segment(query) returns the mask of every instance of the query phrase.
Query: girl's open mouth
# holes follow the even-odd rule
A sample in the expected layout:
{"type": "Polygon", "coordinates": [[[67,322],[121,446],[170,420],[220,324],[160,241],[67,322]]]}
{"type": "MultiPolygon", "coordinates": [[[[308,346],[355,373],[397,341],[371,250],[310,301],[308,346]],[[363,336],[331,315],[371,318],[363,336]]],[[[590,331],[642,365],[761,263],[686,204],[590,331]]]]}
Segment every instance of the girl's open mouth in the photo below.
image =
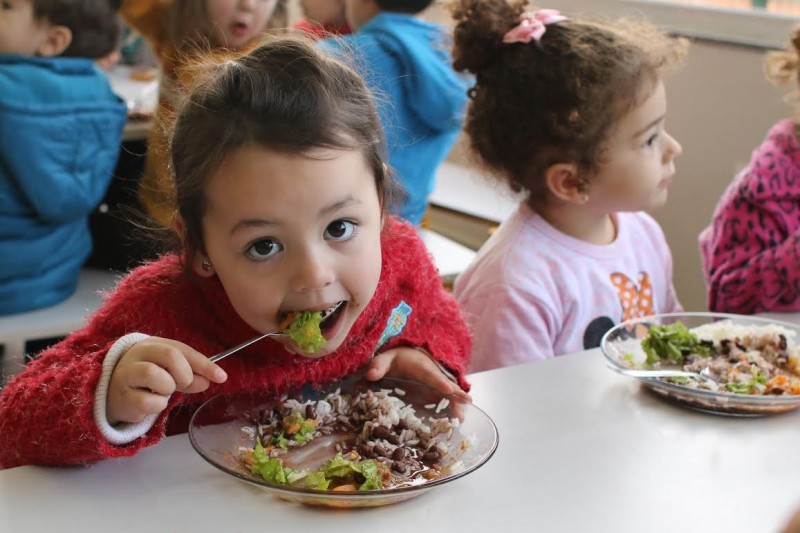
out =
{"type": "Polygon", "coordinates": [[[322,311],[322,320],[320,323],[320,328],[323,333],[326,331],[331,329],[338,321],[338,320],[346,306],[347,302],[343,300],[327,309],[322,311]]]}
{"type": "Polygon", "coordinates": [[[243,35],[247,32],[248,28],[247,24],[240,22],[235,22],[231,25],[232,33],[235,35],[239,36],[243,35]]]}

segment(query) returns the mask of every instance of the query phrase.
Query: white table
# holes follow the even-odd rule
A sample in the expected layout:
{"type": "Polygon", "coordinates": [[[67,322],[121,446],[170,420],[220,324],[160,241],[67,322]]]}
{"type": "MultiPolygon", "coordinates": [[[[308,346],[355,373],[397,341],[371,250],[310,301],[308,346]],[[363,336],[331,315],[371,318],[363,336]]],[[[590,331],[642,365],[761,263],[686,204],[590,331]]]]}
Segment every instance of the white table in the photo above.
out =
{"type": "Polygon", "coordinates": [[[15,358],[21,359],[25,352],[25,345],[27,341],[65,335],[82,326],[88,315],[100,307],[103,300],[103,292],[113,288],[118,280],[118,274],[108,271],[85,268],[80,272],[76,291],[67,299],[55,305],[33,311],[0,317],[0,345],[4,345],[4,358],[9,359],[15,358]]]}
{"type": "Polygon", "coordinates": [[[439,272],[440,276],[444,284],[452,284],[456,276],[465,270],[475,257],[476,252],[436,232],[426,229],[420,229],[420,235],[426,247],[433,257],[434,263],[439,272]]]}
{"type": "Polygon", "coordinates": [[[445,161],[437,168],[435,186],[429,198],[429,202],[433,205],[438,206],[499,224],[509,216],[516,207],[520,199],[520,195],[515,195],[504,185],[485,176],[479,171],[470,167],[449,161],[445,161]]]}
{"type": "Polygon", "coordinates": [[[699,413],[670,404],[642,391],[636,382],[605,369],[602,354],[598,350],[471,375],[474,401],[491,415],[499,428],[500,444],[495,456],[479,470],[409,501],[387,507],[356,511],[330,511],[284,502],[256,488],[226,476],[201,460],[193,451],[185,435],[171,437],[131,458],[107,461],[88,468],[21,467],[0,472],[0,531],[119,532],[170,532],[345,531],[349,533],[383,531],[506,532],[677,532],[682,531],[775,532],[800,502],[800,489],[795,482],[800,466],[800,413],[754,419],[730,418],[699,413]]]}
{"type": "Polygon", "coordinates": [[[150,121],[147,117],[152,116],[157,106],[159,83],[158,79],[143,81],[136,80],[130,77],[135,69],[130,66],[118,64],[106,70],[113,91],[121,97],[127,104],[129,116],[134,117],[128,120],[123,132],[123,141],[142,140],[146,138],[150,128],[150,121]]]}

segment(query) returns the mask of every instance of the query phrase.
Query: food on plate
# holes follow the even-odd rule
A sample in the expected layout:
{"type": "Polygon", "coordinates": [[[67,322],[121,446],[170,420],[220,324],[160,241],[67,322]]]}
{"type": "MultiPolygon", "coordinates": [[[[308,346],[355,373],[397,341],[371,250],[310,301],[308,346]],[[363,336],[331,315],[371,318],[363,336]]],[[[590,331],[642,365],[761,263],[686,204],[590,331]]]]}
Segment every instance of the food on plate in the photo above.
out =
{"type": "Polygon", "coordinates": [[[271,409],[264,409],[249,415],[248,425],[242,429],[257,441],[254,448],[241,448],[242,460],[252,473],[272,483],[325,491],[366,491],[417,485],[458,470],[460,463],[453,454],[470,446],[469,438],[453,445],[452,437],[459,425],[458,419],[437,415],[450,404],[448,398],[424,407],[434,414],[419,416],[414,407],[401,398],[406,394],[402,389],[367,390],[353,395],[343,395],[338,389],[319,400],[300,401],[293,399],[284,400],[271,409]]]}
{"type": "Polygon", "coordinates": [[[777,324],[759,325],[742,325],[727,321],[719,321],[689,329],[681,322],[651,327],[646,338],[640,343],[646,359],[638,365],[633,354],[625,354],[625,358],[631,366],[642,366],[652,369],[678,366],[685,371],[699,372],[707,368],[712,379],[668,378],[671,382],[695,388],[749,395],[800,395],[800,349],[795,344],[795,332],[777,324]]]}
{"type": "Polygon", "coordinates": [[[308,354],[312,354],[324,347],[327,342],[321,332],[320,325],[324,316],[323,312],[319,311],[305,311],[301,312],[293,312],[288,314],[281,325],[281,330],[287,334],[291,339],[295,341],[302,351],[308,354]]]}

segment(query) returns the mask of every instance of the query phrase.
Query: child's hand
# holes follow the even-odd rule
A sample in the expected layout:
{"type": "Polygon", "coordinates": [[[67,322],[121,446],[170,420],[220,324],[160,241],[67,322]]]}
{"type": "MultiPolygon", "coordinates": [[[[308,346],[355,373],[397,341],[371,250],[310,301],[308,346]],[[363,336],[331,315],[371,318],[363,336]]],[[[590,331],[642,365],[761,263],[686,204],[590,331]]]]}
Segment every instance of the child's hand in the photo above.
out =
{"type": "Polygon", "coordinates": [[[157,337],[151,337],[134,345],[118,361],[112,374],[107,397],[107,420],[112,425],[121,422],[138,423],[148,415],[161,412],[166,408],[169,397],[173,392],[196,393],[206,390],[211,382],[222,383],[228,378],[225,372],[217,365],[209,361],[207,357],[181,342],[157,337]]]}
{"type": "Polygon", "coordinates": [[[371,381],[376,381],[384,377],[405,378],[431,386],[444,394],[450,394],[469,402],[473,401],[470,396],[444,374],[430,356],[421,350],[408,347],[398,347],[383,352],[375,356],[370,363],[366,372],[366,378],[371,381]]]}

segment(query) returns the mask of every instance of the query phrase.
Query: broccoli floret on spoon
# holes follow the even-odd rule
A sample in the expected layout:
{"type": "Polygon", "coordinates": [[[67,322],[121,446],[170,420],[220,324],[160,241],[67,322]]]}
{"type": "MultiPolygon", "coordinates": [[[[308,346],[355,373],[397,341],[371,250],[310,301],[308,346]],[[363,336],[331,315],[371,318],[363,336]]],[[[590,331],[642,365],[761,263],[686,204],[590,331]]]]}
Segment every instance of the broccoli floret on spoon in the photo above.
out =
{"type": "Polygon", "coordinates": [[[290,313],[286,318],[281,325],[281,330],[294,340],[303,352],[307,354],[313,354],[326,345],[327,341],[321,332],[320,326],[323,316],[321,311],[304,311],[290,313]]]}

